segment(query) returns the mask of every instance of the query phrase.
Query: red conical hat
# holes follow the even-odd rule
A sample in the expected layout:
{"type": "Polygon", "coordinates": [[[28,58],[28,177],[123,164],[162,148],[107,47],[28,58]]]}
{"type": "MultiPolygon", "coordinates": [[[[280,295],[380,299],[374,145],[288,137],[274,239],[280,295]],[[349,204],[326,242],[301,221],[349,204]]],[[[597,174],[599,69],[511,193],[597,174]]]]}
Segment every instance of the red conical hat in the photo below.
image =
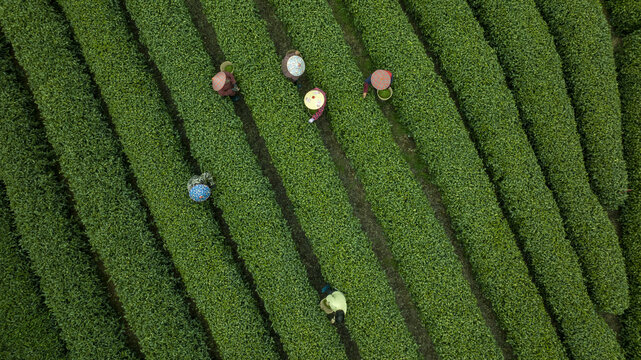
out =
{"type": "Polygon", "coordinates": [[[222,89],[225,84],[226,78],[226,76],[224,72],[218,72],[212,79],[212,85],[214,90],[217,91],[221,89],[222,89]]]}
{"type": "Polygon", "coordinates": [[[371,77],[371,82],[373,87],[379,90],[383,90],[389,87],[391,83],[391,77],[389,73],[385,70],[381,70],[379,69],[374,72],[371,77]]]}

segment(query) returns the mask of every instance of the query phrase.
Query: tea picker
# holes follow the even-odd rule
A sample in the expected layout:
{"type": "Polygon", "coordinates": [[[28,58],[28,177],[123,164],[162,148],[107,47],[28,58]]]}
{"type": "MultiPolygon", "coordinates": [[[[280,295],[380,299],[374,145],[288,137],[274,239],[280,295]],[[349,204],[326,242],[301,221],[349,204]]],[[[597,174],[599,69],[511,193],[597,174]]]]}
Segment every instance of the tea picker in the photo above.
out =
{"type": "Polygon", "coordinates": [[[285,77],[290,78],[299,89],[302,85],[298,81],[299,77],[304,73],[305,69],[305,63],[301,56],[299,50],[289,50],[286,54],[282,61],[281,66],[282,71],[285,77]]]}
{"type": "Polygon", "coordinates": [[[307,108],[312,111],[315,111],[314,115],[307,122],[312,123],[318,119],[322,114],[325,108],[326,100],[326,94],[320,88],[315,88],[306,93],[304,99],[304,103],[307,108]]]}
{"type": "Polygon", "coordinates": [[[320,301],[320,307],[325,313],[329,315],[333,315],[331,322],[332,324],[336,323],[340,324],[344,322],[344,318],[347,308],[346,301],[345,297],[343,293],[333,288],[328,284],[322,289],[321,293],[323,294],[327,293],[327,296],[320,301]]]}
{"type": "MultiPolygon", "coordinates": [[[[239,90],[235,79],[232,73],[225,70],[220,70],[212,79],[212,86],[215,91],[217,91],[220,96],[230,96],[231,100],[235,102],[240,98],[237,94],[239,90]]],[[[228,62],[223,63],[224,67],[221,66],[222,69],[227,69],[231,68],[233,72],[233,66],[228,62]]]]}
{"type": "Polygon", "coordinates": [[[202,202],[208,199],[211,194],[210,186],[214,186],[214,182],[212,176],[206,172],[199,176],[197,175],[192,177],[188,182],[187,186],[190,198],[197,202],[202,202]]]}
{"type": "Polygon", "coordinates": [[[386,100],[391,96],[391,88],[390,86],[393,80],[393,76],[391,72],[387,70],[381,70],[379,69],[370,75],[364,82],[363,95],[364,99],[367,95],[369,85],[371,85],[376,89],[378,94],[381,99],[386,100]],[[389,89],[389,93],[384,96],[380,93],[385,91],[389,89]]]}

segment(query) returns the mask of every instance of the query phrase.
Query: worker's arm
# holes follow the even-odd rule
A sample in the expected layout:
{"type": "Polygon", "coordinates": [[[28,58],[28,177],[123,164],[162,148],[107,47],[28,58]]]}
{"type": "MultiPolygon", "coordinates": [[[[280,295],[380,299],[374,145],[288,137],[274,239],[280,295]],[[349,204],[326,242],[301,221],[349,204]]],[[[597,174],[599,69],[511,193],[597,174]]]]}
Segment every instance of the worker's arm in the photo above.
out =
{"type": "Polygon", "coordinates": [[[317,110],[315,114],[309,119],[309,123],[312,123],[318,119],[322,114],[324,110],[325,106],[325,104],[323,104],[323,106],[317,110]]]}
{"type": "Polygon", "coordinates": [[[322,114],[325,108],[325,106],[327,102],[327,97],[325,92],[318,88],[315,88],[315,90],[317,90],[322,93],[323,96],[325,100],[322,106],[316,112],[308,121],[310,123],[312,123],[318,119],[322,114]]]}
{"type": "Polygon", "coordinates": [[[364,97],[366,97],[368,90],[369,85],[371,85],[371,75],[364,81],[363,96],[364,97]]]}

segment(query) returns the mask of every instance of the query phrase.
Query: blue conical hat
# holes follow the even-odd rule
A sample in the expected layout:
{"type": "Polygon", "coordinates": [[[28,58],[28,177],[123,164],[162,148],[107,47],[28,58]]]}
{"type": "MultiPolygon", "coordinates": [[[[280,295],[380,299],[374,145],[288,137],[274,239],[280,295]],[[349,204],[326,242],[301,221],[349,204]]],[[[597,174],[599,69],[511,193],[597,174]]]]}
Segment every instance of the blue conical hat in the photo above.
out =
{"type": "Polygon", "coordinates": [[[206,185],[202,184],[199,184],[192,187],[189,192],[189,195],[191,199],[197,202],[201,202],[207,200],[211,193],[211,192],[210,188],[206,185]]]}

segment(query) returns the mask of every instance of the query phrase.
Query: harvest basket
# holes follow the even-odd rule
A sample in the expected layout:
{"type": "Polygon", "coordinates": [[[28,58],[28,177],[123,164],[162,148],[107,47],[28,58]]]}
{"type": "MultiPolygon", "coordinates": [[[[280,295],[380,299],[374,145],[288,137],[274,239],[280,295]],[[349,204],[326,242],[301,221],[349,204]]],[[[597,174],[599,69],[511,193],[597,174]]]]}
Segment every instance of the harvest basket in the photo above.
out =
{"type": "Polygon", "coordinates": [[[383,90],[377,90],[377,94],[378,98],[384,101],[389,100],[387,99],[391,98],[393,92],[391,87],[388,88],[383,90]]]}

